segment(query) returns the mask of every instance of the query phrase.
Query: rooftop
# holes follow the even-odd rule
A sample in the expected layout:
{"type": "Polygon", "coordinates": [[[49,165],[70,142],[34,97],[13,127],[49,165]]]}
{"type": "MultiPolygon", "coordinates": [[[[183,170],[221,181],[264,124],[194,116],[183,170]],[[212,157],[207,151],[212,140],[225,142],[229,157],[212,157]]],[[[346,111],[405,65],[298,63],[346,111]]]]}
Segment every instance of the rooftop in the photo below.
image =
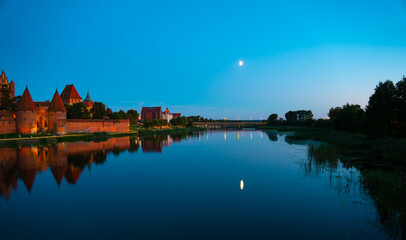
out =
{"type": "Polygon", "coordinates": [[[21,98],[18,102],[17,104],[16,111],[35,111],[36,109],[35,105],[33,101],[30,93],[28,89],[28,87],[27,86],[21,98]]]}
{"type": "Polygon", "coordinates": [[[66,86],[62,92],[60,96],[62,98],[67,98],[82,99],[78,93],[76,89],[73,84],[69,84],[71,85],[66,85],[66,86]]]}
{"type": "Polygon", "coordinates": [[[55,91],[55,93],[49,107],[48,111],[54,111],[54,112],[58,111],[63,112],[67,112],[67,111],[58,92],[59,91],[55,91]]]}

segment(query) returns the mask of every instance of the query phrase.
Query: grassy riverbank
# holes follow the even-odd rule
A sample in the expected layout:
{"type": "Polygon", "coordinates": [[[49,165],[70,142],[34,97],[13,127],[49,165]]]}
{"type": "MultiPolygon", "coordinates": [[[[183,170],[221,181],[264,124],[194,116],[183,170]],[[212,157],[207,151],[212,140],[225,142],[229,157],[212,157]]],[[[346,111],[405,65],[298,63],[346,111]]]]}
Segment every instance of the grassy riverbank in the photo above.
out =
{"type": "Polygon", "coordinates": [[[352,133],[343,131],[339,131],[331,129],[312,128],[302,127],[274,126],[265,126],[256,129],[265,130],[273,130],[283,132],[292,132],[292,134],[286,136],[286,141],[312,140],[321,141],[335,145],[340,153],[350,155],[360,155],[364,158],[383,163],[395,163],[406,164],[406,139],[394,139],[390,138],[374,140],[368,138],[361,134],[352,133]]]}
{"type": "Polygon", "coordinates": [[[28,145],[34,144],[39,145],[56,142],[64,142],[87,141],[104,141],[110,138],[114,137],[135,136],[142,137],[160,135],[169,135],[192,132],[197,131],[202,131],[206,129],[197,127],[181,128],[152,129],[143,129],[132,126],[130,132],[126,133],[107,133],[103,132],[97,133],[82,133],[62,135],[57,135],[49,133],[27,134],[4,134],[0,135],[0,147],[12,147],[28,145]]]}

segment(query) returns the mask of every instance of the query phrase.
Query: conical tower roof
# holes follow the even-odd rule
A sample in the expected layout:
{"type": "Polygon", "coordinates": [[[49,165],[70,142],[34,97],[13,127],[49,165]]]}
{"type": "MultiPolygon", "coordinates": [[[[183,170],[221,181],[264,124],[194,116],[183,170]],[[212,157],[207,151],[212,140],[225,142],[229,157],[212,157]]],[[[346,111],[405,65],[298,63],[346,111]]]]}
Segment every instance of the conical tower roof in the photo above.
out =
{"type": "Polygon", "coordinates": [[[67,169],[67,165],[63,165],[65,166],[60,166],[55,168],[51,168],[51,171],[59,187],[61,183],[67,169]]]}
{"type": "Polygon", "coordinates": [[[21,98],[18,102],[17,104],[16,111],[35,111],[36,109],[35,105],[33,101],[30,93],[28,89],[28,87],[27,86],[21,98]]]}
{"type": "Polygon", "coordinates": [[[24,184],[29,192],[31,192],[32,187],[36,177],[37,172],[38,171],[34,169],[32,170],[24,170],[19,172],[20,174],[21,179],[22,179],[24,184]]]}
{"type": "Polygon", "coordinates": [[[86,97],[83,101],[88,101],[93,102],[93,101],[90,96],[89,92],[88,90],[86,97]]]}
{"type": "Polygon", "coordinates": [[[58,91],[55,91],[55,93],[50,104],[48,111],[52,111],[57,112],[57,111],[62,112],[67,112],[67,111],[59,94],[58,91]]]}

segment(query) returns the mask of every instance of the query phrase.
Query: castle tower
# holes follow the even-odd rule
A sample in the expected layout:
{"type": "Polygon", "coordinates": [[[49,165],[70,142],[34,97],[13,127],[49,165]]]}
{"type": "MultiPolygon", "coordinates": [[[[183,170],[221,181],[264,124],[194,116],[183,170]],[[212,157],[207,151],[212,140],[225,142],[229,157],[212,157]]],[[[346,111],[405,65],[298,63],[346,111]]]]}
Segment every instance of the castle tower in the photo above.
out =
{"type": "Polygon", "coordinates": [[[18,101],[16,109],[16,114],[17,132],[19,133],[28,134],[37,133],[38,127],[37,118],[37,114],[35,105],[33,101],[30,93],[27,87],[26,88],[20,100],[18,101]]]}
{"type": "Polygon", "coordinates": [[[2,72],[0,76],[0,84],[3,85],[7,85],[9,84],[7,76],[6,77],[5,73],[3,69],[2,72]]]}
{"type": "Polygon", "coordinates": [[[73,84],[69,85],[66,85],[60,96],[64,104],[71,105],[78,103],[82,101],[82,98],[81,98],[73,84]]]}
{"type": "Polygon", "coordinates": [[[3,93],[6,92],[10,93],[9,94],[9,98],[14,98],[15,96],[15,84],[13,80],[9,83],[8,80],[8,78],[5,73],[3,69],[2,72],[0,76],[0,100],[3,96],[3,93]],[[2,91],[5,90],[7,91],[2,91]]]}
{"type": "Polygon", "coordinates": [[[14,98],[15,96],[15,84],[13,80],[12,79],[9,85],[9,88],[11,96],[11,98],[14,98]]]}
{"type": "Polygon", "coordinates": [[[92,107],[93,109],[93,101],[91,97],[90,96],[89,92],[88,90],[86,97],[83,101],[83,102],[88,109],[89,111],[92,107]]]}
{"type": "Polygon", "coordinates": [[[66,125],[66,117],[67,111],[57,90],[55,93],[50,104],[48,111],[48,123],[49,123],[48,127],[49,131],[50,131],[57,134],[64,134],[67,132],[66,125]]]}

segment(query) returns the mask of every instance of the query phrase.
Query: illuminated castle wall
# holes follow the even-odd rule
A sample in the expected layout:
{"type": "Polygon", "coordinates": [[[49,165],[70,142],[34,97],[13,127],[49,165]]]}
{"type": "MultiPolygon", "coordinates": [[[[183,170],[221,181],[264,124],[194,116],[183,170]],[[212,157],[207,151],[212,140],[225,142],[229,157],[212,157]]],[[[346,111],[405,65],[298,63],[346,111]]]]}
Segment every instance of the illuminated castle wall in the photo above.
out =
{"type": "MultiPolygon", "coordinates": [[[[25,134],[34,134],[38,132],[51,132],[56,134],[77,133],[85,133],[106,132],[110,133],[121,132],[129,132],[130,120],[99,120],[67,119],[67,111],[64,104],[70,105],[83,101],[73,85],[67,85],[61,95],[56,90],[51,102],[47,101],[43,102],[34,102],[27,87],[17,104],[15,115],[8,111],[0,110],[0,134],[18,133],[25,134]]],[[[9,85],[3,85],[13,90],[12,95],[14,98],[14,82],[9,84],[6,78],[3,70],[0,80],[9,85]]],[[[93,107],[93,103],[89,93],[83,102],[89,110],[93,107]]]]}

